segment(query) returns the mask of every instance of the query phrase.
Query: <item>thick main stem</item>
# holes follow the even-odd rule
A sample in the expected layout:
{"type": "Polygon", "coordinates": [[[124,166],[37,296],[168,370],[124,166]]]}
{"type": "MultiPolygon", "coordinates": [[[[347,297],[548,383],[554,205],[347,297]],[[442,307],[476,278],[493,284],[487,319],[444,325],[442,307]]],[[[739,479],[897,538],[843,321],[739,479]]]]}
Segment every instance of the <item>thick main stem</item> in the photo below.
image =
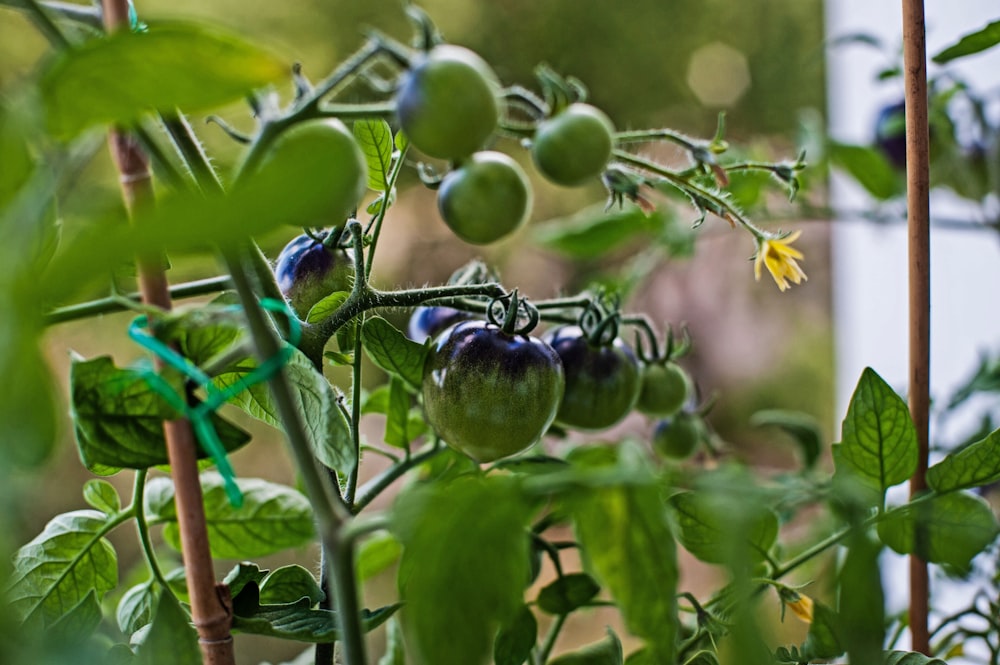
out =
{"type": "MultiPolygon", "coordinates": [[[[197,443],[190,422],[185,419],[163,422],[164,433],[175,490],[176,507],[193,622],[198,632],[200,649],[205,663],[211,665],[235,665],[231,630],[232,616],[231,601],[226,586],[216,584],[208,540],[197,462],[197,443]]],[[[134,138],[114,128],[109,134],[109,144],[119,172],[125,204],[130,213],[153,203],[153,190],[148,161],[134,138]]],[[[137,258],[140,294],[144,303],[166,309],[171,308],[171,298],[161,256],[141,256],[137,258]]],[[[105,24],[110,32],[128,23],[128,5],[124,0],[103,0],[105,24]]]]}
{"type": "MultiPolygon", "coordinates": [[[[919,448],[918,467],[910,482],[911,499],[927,490],[926,473],[928,462],[930,294],[929,175],[929,147],[924,0],[903,0],[903,22],[908,225],[909,281],[909,407],[916,430],[919,448]]],[[[911,554],[910,563],[910,594],[909,623],[913,650],[930,655],[928,626],[929,584],[927,563],[911,554]]]]}

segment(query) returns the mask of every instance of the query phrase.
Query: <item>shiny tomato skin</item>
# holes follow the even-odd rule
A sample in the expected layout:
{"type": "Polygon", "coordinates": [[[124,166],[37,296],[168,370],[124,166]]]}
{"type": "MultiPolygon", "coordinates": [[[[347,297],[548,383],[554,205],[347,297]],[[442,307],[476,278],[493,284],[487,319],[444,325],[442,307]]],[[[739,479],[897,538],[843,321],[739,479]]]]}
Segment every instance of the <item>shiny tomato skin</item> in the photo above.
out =
{"type": "Polygon", "coordinates": [[[539,339],[528,335],[506,334],[498,327],[483,321],[466,321],[454,325],[440,335],[425,361],[422,394],[427,419],[441,439],[450,446],[481,463],[489,462],[521,452],[539,440],[554,420],[565,386],[563,368],[556,352],[539,339]]]}
{"type": "Polygon", "coordinates": [[[618,337],[610,345],[596,346],[590,343],[579,326],[562,326],[549,331],[543,337],[555,350],[562,361],[566,377],[566,389],[557,417],[557,422],[571,428],[586,430],[598,430],[607,428],[620,422],[634,407],[638,398],[641,383],[640,368],[634,352],[618,337]]]}
{"type": "Polygon", "coordinates": [[[442,159],[457,160],[465,157],[480,149],[497,127],[499,120],[498,82],[489,65],[473,52],[462,47],[451,45],[439,45],[417,60],[414,67],[405,76],[396,97],[397,113],[401,128],[414,147],[429,156],[442,159]]]}
{"type": "Polygon", "coordinates": [[[451,326],[459,322],[472,319],[473,315],[469,312],[445,306],[418,306],[412,313],[408,323],[407,335],[411,340],[421,343],[428,339],[432,339],[451,326]]]}
{"type": "Polygon", "coordinates": [[[532,195],[530,184],[522,168],[506,154],[492,151],[477,152],[445,176],[438,191],[438,206],[442,219],[459,238],[471,244],[490,244],[514,232],[526,222],[531,211],[532,195]]]}
{"type": "Polygon", "coordinates": [[[532,157],[539,172],[548,180],[562,186],[577,186],[599,177],[605,169],[612,154],[614,128],[609,118],[600,110],[588,104],[574,103],[552,117],[542,122],[537,129],[532,144],[532,157]]]}
{"type": "Polygon", "coordinates": [[[327,236],[325,231],[312,236],[303,234],[290,241],[279,254],[274,271],[279,288],[298,316],[304,319],[312,307],[321,299],[337,291],[350,291],[353,286],[355,271],[354,263],[350,253],[343,249],[326,247],[321,240],[327,236]]]}

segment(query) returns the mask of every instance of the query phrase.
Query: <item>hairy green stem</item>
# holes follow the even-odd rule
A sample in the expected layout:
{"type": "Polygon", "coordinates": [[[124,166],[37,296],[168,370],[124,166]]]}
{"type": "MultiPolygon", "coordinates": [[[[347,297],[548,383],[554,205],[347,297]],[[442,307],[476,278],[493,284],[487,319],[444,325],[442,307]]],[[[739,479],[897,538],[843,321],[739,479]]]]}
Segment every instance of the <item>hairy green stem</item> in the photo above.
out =
{"type": "Polygon", "coordinates": [[[362,486],[358,492],[358,496],[352,507],[354,514],[359,512],[368,505],[397,479],[413,468],[433,458],[446,449],[441,445],[437,445],[432,448],[405,459],[391,467],[362,486]]]}
{"type": "MultiPolygon", "coordinates": [[[[43,321],[44,325],[53,325],[109,313],[127,311],[129,301],[139,304],[140,296],[137,292],[128,294],[112,296],[58,308],[45,315],[43,321]]],[[[231,288],[232,284],[229,275],[224,275],[216,277],[193,281],[169,286],[169,292],[172,299],[179,299],[193,297],[215,293],[231,288]]]]}
{"type": "Polygon", "coordinates": [[[144,509],[144,498],[145,486],[148,473],[148,469],[141,469],[136,471],[133,494],[132,506],[135,506],[134,513],[137,531],[144,556],[153,578],[157,581],[165,592],[176,599],[174,592],[163,574],[156,558],[149,534],[149,526],[146,520],[144,509]]]}
{"type": "MultiPolygon", "coordinates": [[[[366,665],[363,627],[361,623],[357,583],[354,572],[352,547],[344,538],[343,528],[351,516],[338,493],[334,492],[324,478],[313,455],[301,416],[297,409],[287,374],[283,370],[276,373],[268,382],[294,458],[315,514],[335,603],[346,665],[366,665]]],[[[258,303],[248,276],[239,257],[226,253],[225,257],[249,324],[259,360],[263,362],[277,354],[280,348],[275,332],[258,303]]]]}
{"type": "Polygon", "coordinates": [[[366,278],[370,278],[374,262],[374,256],[380,235],[382,226],[389,206],[389,199],[403,166],[406,152],[405,146],[400,152],[390,172],[386,177],[386,189],[383,193],[383,199],[381,207],[374,219],[374,226],[368,251],[368,257],[365,268],[365,274],[366,278]]]}
{"type": "Polygon", "coordinates": [[[355,448],[356,456],[356,462],[349,474],[345,492],[345,501],[349,511],[353,512],[353,507],[356,493],[361,460],[360,427],[362,380],[362,337],[358,333],[355,337],[352,380],[352,404],[350,421],[351,425],[351,433],[355,448]]]}
{"type": "Polygon", "coordinates": [[[20,3],[28,12],[32,21],[38,29],[55,48],[60,49],[68,48],[72,45],[64,33],[55,24],[48,12],[48,7],[34,0],[27,0],[24,2],[20,3]]]}

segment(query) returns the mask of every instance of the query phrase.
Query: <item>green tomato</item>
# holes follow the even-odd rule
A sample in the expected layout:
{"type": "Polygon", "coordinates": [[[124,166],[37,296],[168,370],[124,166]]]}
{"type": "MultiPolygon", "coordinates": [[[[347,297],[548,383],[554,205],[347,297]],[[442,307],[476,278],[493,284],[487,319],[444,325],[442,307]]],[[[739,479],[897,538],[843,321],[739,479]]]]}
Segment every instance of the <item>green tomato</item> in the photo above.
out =
{"type": "Polygon", "coordinates": [[[554,420],[565,386],[563,369],[558,356],[551,347],[532,336],[505,333],[497,326],[481,321],[465,321],[452,326],[440,335],[425,361],[422,394],[427,419],[437,433],[448,445],[481,463],[488,462],[520,452],[539,440],[554,420]]]}
{"type": "Polygon", "coordinates": [[[574,103],[553,117],[541,123],[537,129],[532,144],[532,157],[540,173],[554,183],[565,186],[575,186],[597,177],[604,171],[612,153],[614,128],[612,122],[601,110],[583,103],[574,103]]]}
{"type": "Polygon", "coordinates": [[[660,417],[670,416],[679,411],[683,406],[691,390],[691,382],[686,372],[674,362],[667,361],[660,363],[651,363],[643,365],[642,372],[642,385],[636,408],[643,413],[660,417]]]}
{"type": "Polygon", "coordinates": [[[554,348],[562,361],[566,377],[566,389],[557,417],[558,423],[578,429],[595,430],[607,428],[620,422],[632,409],[637,401],[640,387],[640,367],[632,350],[618,337],[610,345],[600,346],[592,345],[579,326],[563,326],[550,331],[542,338],[554,348]]]}
{"type": "Polygon", "coordinates": [[[295,220],[298,226],[341,224],[356,208],[367,190],[367,164],[363,153],[351,133],[340,120],[330,118],[303,121],[293,125],[278,136],[247,185],[253,187],[255,179],[273,180],[284,184],[290,192],[306,183],[321,189],[316,201],[323,218],[295,220]]]}
{"type": "Polygon", "coordinates": [[[706,435],[705,426],[700,417],[693,413],[681,412],[671,419],[666,419],[659,423],[654,432],[653,441],[654,448],[665,458],[675,460],[682,460],[691,456],[702,442],[706,435]]]}
{"type": "Polygon", "coordinates": [[[485,151],[474,154],[457,168],[446,175],[438,191],[438,208],[443,220],[460,239],[473,244],[488,244],[512,233],[526,222],[530,212],[532,197],[530,184],[523,170],[515,161],[504,153],[485,151]]]}
{"type": "Polygon", "coordinates": [[[488,64],[472,51],[453,45],[439,45],[422,57],[405,77],[396,97],[397,113],[400,125],[413,146],[431,157],[453,160],[461,159],[480,149],[496,128],[499,120],[498,81],[488,64]]]}

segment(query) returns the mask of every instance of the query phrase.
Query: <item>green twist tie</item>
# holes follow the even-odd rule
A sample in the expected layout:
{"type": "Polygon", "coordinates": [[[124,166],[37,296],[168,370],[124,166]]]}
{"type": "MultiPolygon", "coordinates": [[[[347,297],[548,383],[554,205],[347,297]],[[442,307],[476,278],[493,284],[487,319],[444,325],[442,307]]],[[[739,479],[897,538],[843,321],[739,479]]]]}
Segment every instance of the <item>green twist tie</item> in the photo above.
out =
{"type": "Polygon", "coordinates": [[[301,337],[301,326],[297,318],[291,315],[285,303],[272,299],[265,299],[260,302],[262,308],[283,315],[289,322],[289,332],[287,343],[273,356],[267,359],[248,374],[222,390],[216,387],[210,376],[177,352],[149,333],[149,321],[146,315],[139,316],[129,325],[128,334],[134,341],[205,390],[208,398],[193,407],[161,376],[150,369],[141,374],[151,388],[191,422],[195,434],[202,447],[211,457],[223,479],[225,491],[231,505],[237,509],[243,504],[243,496],[235,479],[235,473],[228,459],[226,452],[211,420],[212,413],[235,396],[254,385],[267,380],[281,370],[291,357],[301,337]]]}
{"type": "Polygon", "coordinates": [[[128,0],[128,16],[130,28],[133,32],[146,32],[148,28],[147,24],[138,20],[137,12],[135,8],[132,0],[128,0]]]}

